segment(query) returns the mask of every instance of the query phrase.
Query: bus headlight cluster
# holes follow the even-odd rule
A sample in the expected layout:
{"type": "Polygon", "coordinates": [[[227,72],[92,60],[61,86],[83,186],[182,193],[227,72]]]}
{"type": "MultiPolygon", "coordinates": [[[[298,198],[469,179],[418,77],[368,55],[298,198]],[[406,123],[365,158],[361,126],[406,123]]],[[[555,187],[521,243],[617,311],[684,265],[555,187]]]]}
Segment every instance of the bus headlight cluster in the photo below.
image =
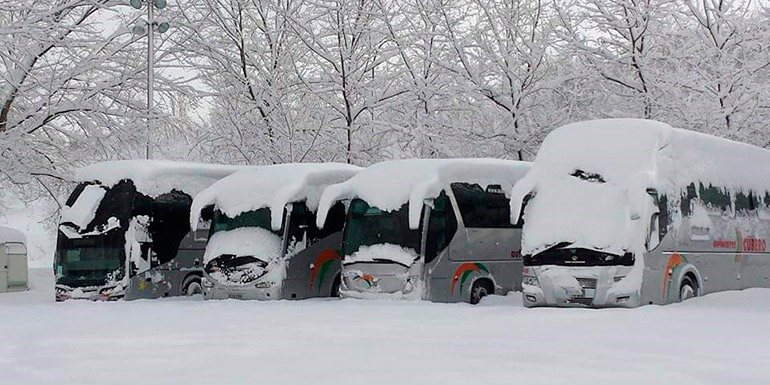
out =
{"type": "Polygon", "coordinates": [[[201,282],[203,287],[209,288],[213,288],[215,286],[213,282],[205,278],[203,278],[201,282]]]}
{"type": "Polygon", "coordinates": [[[264,281],[256,284],[255,287],[259,289],[266,289],[271,287],[272,286],[271,282],[264,281]]]}
{"type": "Polygon", "coordinates": [[[524,275],[522,284],[531,286],[540,287],[540,286],[539,282],[537,278],[533,276],[525,276],[524,275]]]}
{"type": "Polygon", "coordinates": [[[626,277],[624,276],[615,276],[614,278],[614,282],[618,282],[624,278],[626,277]]]}

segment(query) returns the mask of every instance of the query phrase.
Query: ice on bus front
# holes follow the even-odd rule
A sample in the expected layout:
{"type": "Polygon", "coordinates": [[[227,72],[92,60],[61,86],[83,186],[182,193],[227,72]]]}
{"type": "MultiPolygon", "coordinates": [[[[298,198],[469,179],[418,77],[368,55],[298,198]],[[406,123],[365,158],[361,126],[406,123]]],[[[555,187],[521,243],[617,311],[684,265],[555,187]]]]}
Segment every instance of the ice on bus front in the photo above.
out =
{"type": "Polygon", "coordinates": [[[408,218],[408,204],[404,204],[400,209],[389,211],[381,210],[360,199],[355,199],[351,201],[343,238],[343,258],[341,295],[345,297],[358,298],[392,297],[396,298],[419,299],[423,296],[420,281],[422,265],[419,261],[420,229],[410,229],[408,218]]]}
{"type": "Polygon", "coordinates": [[[279,298],[281,285],[285,275],[285,268],[282,256],[282,230],[272,230],[271,225],[271,215],[269,207],[240,213],[232,218],[219,210],[215,210],[209,239],[204,256],[204,272],[203,287],[205,298],[274,299],[279,298]]]}
{"type": "Polygon", "coordinates": [[[126,203],[125,197],[130,195],[132,191],[130,184],[122,183],[110,188],[97,184],[83,183],[74,190],[63,209],[59,228],[54,265],[56,282],[56,301],[63,301],[69,299],[121,299],[125,291],[126,229],[122,224],[126,223],[128,209],[132,203],[126,203]]]}
{"type": "Polygon", "coordinates": [[[638,197],[639,193],[609,182],[599,173],[577,169],[564,177],[540,178],[532,191],[522,191],[523,187],[514,187],[514,196],[524,202],[523,255],[523,296],[525,306],[549,306],[632,307],[640,305],[641,268],[636,256],[643,254],[643,234],[648,231],[647,225],[654,209],[653,198],[643,189],[639,190],[644,196],[638,197]]]}

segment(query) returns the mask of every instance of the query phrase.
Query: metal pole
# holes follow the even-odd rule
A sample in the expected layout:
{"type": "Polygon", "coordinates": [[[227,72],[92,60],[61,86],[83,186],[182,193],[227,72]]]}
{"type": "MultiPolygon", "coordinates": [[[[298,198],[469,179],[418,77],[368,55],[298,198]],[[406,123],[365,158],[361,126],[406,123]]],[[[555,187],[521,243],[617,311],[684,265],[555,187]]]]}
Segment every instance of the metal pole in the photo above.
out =
{"type": "Polygon", "coordinates": [[[147,142],[146,155],[147,159],[152,159],[152,140],[154,132],[154,120],[153,116],[154,102],[154,23],[154,0],[147,0],[148,12],[148,52],[147,65],[148,75],[147,98],[147,107],[148,113],[147,120],[147,142]]]}

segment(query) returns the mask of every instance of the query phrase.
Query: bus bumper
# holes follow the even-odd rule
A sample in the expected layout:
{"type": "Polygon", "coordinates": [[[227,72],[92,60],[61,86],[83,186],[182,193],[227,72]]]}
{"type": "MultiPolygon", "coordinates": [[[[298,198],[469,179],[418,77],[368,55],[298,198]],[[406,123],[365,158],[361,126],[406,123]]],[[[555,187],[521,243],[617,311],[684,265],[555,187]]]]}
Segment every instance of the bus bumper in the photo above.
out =
{"type": "Polygon", "coordinates": [[[65,285],[57,284],[55,287],[55,302],[63,302],[69,300],[80,300],[103,301],[116,301],[124,298],[125,294],[125,290],[120,286],[101,286],[73,288],[65,285]]]}
{"type": "Polygon", "coordinates": [[[415,300],[422,299],[422,287],[416,269],[408,268],[399,265],[379,264],[371,264],[371,266],[357,266],[347,268],[343,266],[342,278],[340,290],[340,297],[345,298],[368,299],[380,299],[415,300]]]}
{"type": "Polygon", "coordinates": [[[524,307],[588,307],[595,308],[618,307],[632,308],[640,305],[640,290],[639,286],[629,287],[628,282],[621,282],[631,271],[632,267],[623,266],[601,267],[584,267],[580,268],[557,266],[544,266],[540,267],[525,267],[524,272],[524,282],[522,286],[524,307]]]}
{"type": "Polygon", "coordinates": [[[281,299],[281,289],[280,284],[276,284],[271,282],[260,282],[250,285],[227,285],[213,280],[206,276],[202,277],[202,285],[204,298],[208,300],[213,299],[229,299],[254,300],[272,300],[281,299]]]}

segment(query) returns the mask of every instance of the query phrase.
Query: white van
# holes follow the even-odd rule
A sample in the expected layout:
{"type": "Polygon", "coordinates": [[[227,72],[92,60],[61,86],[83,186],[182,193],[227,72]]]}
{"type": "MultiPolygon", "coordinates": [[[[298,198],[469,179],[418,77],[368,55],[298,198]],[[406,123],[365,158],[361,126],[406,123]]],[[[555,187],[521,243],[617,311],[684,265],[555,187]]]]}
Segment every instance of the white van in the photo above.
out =
{"type": "Polygon", "coordinates": [[[23,291],[28,289],[28,274],[27,257],[26,238],[24,234],[17,230],[0,226],[0,293],[16,291],[23,291]]]}

